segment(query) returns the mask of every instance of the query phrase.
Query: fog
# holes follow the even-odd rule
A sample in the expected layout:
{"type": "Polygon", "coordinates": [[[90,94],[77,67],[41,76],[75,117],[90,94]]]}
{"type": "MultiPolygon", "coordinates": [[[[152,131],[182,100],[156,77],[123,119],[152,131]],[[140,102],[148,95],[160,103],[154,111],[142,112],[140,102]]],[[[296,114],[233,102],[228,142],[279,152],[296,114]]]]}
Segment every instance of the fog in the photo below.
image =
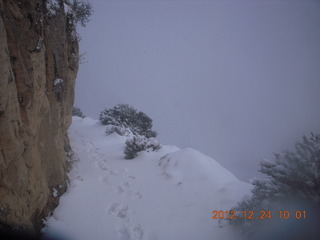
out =
{"type": "Polygon", "coordinates": [[[273,159],[273,153],[290,147],[305,134],[313,131],[319,133],[320,113],[319,109],[320,97],[320,1],[248,0],[223,1],[181,0],[113,0],[91,0],[95,12],[86,28],[78,28],[81,37],[80,50],[83,55],[77,79],[75,104],[88,116],[97,119],[100,111],[120,103],[126,103],[145,113],[153,119],[154,127],[162,144],[176,145],[181,148],[190,147],[198,150],[213,158],[240,179],[246,181],[258,175],[259,161],[263,158],[273,159]]]}

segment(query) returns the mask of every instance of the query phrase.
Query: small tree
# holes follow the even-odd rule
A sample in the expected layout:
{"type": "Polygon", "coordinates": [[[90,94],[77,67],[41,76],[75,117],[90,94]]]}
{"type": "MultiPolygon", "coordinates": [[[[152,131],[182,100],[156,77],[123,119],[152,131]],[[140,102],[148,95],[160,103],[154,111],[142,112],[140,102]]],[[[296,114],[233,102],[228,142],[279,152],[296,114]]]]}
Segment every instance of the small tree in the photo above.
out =
{"type": "MultiPolygon", "coordinates": [[[[273,218],[280,218],[279,211],[294,208],[301,207],[297,209],[305,208],[320,210],[320,135],[316,135],[312,133],[308,139],[305,135],[301,141],[296,143],[294,152],[287,150],[280,154],[275,154],[275,162],[265,160],[261,162],[261,167],[260,172],[267,176],[262,179],[255,179],[252,183],[253,186],[251,199],[242,202],[232,209],[240,213],[244,211],[254,211],[257,215],[262,210],[269,210],[273,212],[273,218]]],[[[293,227],[296,231],[295,232],[281,233],[282,239],[286,239],[294,235],[296,236],[290,239],[298,239],[298,236],[304,236],[310,239],[318,239],[316,237],[320,237],[320,232],[317,232],[316,227],[312,225],[312,220],[315,223],[320,220],[319,217],[315,217],[313,212],[309,210],[309,220],[308,229],[305,225],[298,227],[293,227]]],[[[255,235],[260,226],[266,223],[265,219],[261,220],[259,218],[249,219],[240,214],[237,218],[228,220],[230,224],[239,227],[245,235],[255,235]]],[[[275,237],[280,237],[280,231],[273,230],[274,234],[271,238],[276,239],[275,237]]]]}
{"type": "Polygon", "coordinates": [[[92,6],[88,1],[80,0],[75,0],[71,1],[67,0],[64,0],[64,11],[66,12],[67,20],[66,28],[68,35],[68,36],[71,40],[75,40],[76,38],[80,40],[76,30],[76,26],[79,22],[82,27],[85,27],[88,22],[90,21],[90,16],[92,15],[93,9],[92,11],[92,6]]]}
{"type": "Polygon", "coordinates": [[[132,159],[134,158],[139,154],[137,153],[143,151],[148,150],[155,151],[160,149],[161,147],[160,143],[156,140],[152,138],[138,137],[133,137],[132,139],[128,139],[126,142],[126,146],[124,152],[126,160],[127,159],[132,159]]]}
{"type": "Polygon", "coordinates": [[[121,135],[122,135],[123,130],[120,131],[121,128],[126,128],[136,136],[143,136],[147,138],[150,138],[158,136],[156,132],[152,130],[152,119],[142,112],[139,112],[131,106],[124,104],[119,104],[110,109],[106,109],[100,113],[99,121],[104,125],[114,126],[107,128],[107,134],[111,133],[116,132],[121,135]]]}
{"type": "Polygon", "coordinates": [[[89,19],[92,14],[93,11],[92,6],[88,1],[80,0],[74,0],[72,4],[72,8],[74,16],[75,21],[76,25],[78,22],[83,27],[87,26],[85,25],[91,20],[89,19]]]}
{"type": "Polygon", "coordinates": [[[68,19],[68,24],[76,24],[81,23],[79,24],[83,27],[87,26],[86,25],[90,20],[90,16],[92,15],[93,11],[92,5],[87,1],[83,0],[64,0],[60,1],[54,0],[45,0],[47,11],[48,16],[53,16],[63,7],[65,12],[66,12],[68,19]]]}
{"type": "Polygon", "coordinates": [[[130,130],[130,129],[124,127],[109,125],[106,127],[106,131],[105,131],[107,135],[109,135],[113,133],[115,133],[121,136],[131,136],[129,135],[133,133],[130,130]]]}

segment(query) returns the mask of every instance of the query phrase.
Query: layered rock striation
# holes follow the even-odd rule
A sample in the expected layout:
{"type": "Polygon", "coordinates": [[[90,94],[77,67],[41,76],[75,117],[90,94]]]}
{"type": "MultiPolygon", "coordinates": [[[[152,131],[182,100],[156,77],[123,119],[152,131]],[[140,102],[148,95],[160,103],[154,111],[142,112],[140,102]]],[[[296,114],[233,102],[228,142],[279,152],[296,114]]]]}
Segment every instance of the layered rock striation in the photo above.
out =
{"type": "Polygon", "coordinates": [[[48,2],[43,0],[0,0],[0,226],[8,225],[29,230],[40,230],[42,223],[42,219],[50,213],[57,205],[59,196],[66,190],[67,153],[70,149],[67,134],[67,130],[71,123],[71,114],[74,97],[74,90],[75,80],[78,68],[78,44],[74,29],[62,1],[56,1],[55,5],[48,9],[48,2]]]}

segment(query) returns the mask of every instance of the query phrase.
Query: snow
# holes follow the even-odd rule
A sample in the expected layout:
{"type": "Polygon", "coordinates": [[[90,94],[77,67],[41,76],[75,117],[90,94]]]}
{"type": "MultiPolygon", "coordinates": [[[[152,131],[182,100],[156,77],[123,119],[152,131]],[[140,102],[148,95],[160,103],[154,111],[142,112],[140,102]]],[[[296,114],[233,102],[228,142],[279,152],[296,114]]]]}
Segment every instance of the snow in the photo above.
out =
{"type": "Polygon", "coordinates": [[[65,14],[73,14],[73,9],[72,11],[71,5],[70,7],[67,3],[63,3],[64,7],[64,10],[65,14]]]}
{"type": "Polygon", "coordinates": [[[37,44],[35,48],[35,51],[41,51],[43,40],[44,40],[42,36],[40,36],[38,40],[37,44]]]}
{"type": "Polygon", "coordinates": [[[57,189],[53,188],[52,191],[52,193],[53,197],[57,197],[58,196],[58,192],[57,189]]]}
{"type": "Polygon", "coordinates": [[[55,78],[54,85],[55,86],[56,86],[60,85],[64,83],[64,80],[59,78],[57,78],[56,80],[55,78]]]}
{"type": "Polygon", "coordinates": [[[227,225],[220,227],[218,220],[211,219],[213,210],[228,210],[238,202],[249,195],[250,185],[239,180],[214,160],[191,148],[181,149],[175,146],[166,145],[156,152],[140,152],[137,158],[125,161],[123,152],[127,137],[115,134],[105,135],[105,126],[100,125],[98,121],[86,118],[73,117],[73,122],[69,130],[69,134],[72,147],[80,160],[75,162],[69,175],[70,181],[67,192],[61,196],[59,205],[55,210],[52,216],[46,219],[43,231],[49,234],[57,234],[64,237],[68,240],[85,240],[89,239],[102,240],[177,240],[181,239],[188,240],[199,239],[203,240],[222,239],[227,240],[232,239],[232,232],[227,225]]]}

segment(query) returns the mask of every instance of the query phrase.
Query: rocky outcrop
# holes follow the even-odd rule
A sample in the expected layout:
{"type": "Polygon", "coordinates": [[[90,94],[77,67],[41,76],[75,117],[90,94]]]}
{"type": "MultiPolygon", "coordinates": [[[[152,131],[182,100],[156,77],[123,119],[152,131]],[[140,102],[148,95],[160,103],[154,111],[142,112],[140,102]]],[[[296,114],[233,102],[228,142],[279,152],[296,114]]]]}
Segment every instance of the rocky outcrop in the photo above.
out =
{"type": "Polygon", "coordinates": [[[76,37],[68,24],[71,24],[65,11],[65,6],[62,1],[56,1],[54,11],[48,8],[46,0],[0,0],[0,220],[1,224],[15,226],[31,230],[38,230],[41,226],[43,217],[47,216],[57,205],[59,196],[66,190],[66,152],[70,149],[67,134],[67,130],[71,123],[71,112],[74,99],[74,87],[76,75],[78,68],[78,45],[76,37]]]}

